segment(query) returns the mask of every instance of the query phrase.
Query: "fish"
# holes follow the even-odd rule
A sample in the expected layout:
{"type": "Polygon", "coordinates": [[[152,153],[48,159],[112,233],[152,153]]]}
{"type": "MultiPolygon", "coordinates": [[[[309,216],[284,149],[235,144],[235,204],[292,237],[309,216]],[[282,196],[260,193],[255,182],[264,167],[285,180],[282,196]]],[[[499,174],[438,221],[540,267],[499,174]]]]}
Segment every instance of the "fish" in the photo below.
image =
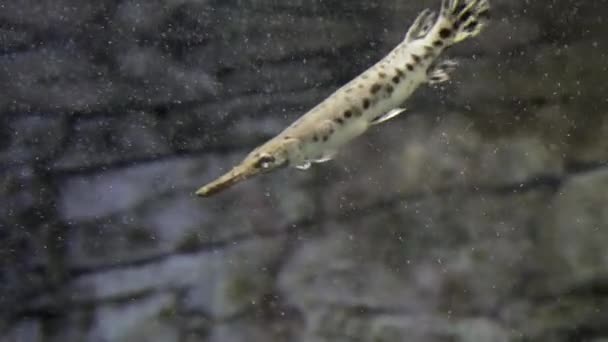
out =
{"type": "Polygon", "coordinates": [[[277,135],[252,151],[238,164],[218,178],[198,189],[196,195],[206,197],[216,194],[240,182],[287,166],[305,170],[315,163],[322,163],[333,159],[340,148],[362,134],[370,127],[394,118],[405,111],[404,103],[421,84],[437,84],[448,80],[457,63],[451,60],[440,60],[441,53],[452,45],[479,34],[489,21],[489,0],[442,0],[439,13],[428,9],[423,10],[413,22],[402,41],[382,59],[308,111],[277,135]]]}

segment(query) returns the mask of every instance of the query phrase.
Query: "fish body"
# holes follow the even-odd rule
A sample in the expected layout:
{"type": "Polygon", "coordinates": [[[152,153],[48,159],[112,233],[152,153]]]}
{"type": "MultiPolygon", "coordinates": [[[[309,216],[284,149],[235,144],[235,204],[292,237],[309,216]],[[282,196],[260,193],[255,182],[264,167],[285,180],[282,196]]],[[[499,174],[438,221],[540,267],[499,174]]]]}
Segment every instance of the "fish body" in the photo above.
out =
{"type": "Polygon", "coordinates": [[[421,84],[442,82],[448,79],[449,72],[456,66],[452,61],[439,62],[438,58],[446,48],[460,41],[478,34],[487,21],[489,10],[488,0],[443,0],[439,16],[428,10],[422,11],[408,31],[403,41],[394,48],[389,54],[306,113],[275,137],[254,150],[238,165],[216,180],[200,188],[195,194],[202,196],[208,196],[223,190],[236,183],[255,175],[286,166],[307,169],[312,164],[331,160],[341,147],[363,133],[372,125],[388,120],[404,111],[403,103],[421,84]]]}

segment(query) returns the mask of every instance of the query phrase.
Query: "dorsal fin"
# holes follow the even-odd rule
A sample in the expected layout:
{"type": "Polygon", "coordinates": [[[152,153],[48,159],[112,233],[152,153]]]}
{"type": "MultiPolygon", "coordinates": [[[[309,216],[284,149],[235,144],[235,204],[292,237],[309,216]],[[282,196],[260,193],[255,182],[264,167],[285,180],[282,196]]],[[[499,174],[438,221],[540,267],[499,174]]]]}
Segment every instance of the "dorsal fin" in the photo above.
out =
{"type": "Polygon", "coordinates": [[[416,39],[422,38],[429,32],[433,25],[435,21],[436,17],[436,12],[426,9],[421,12],[412,25],[408,31],[405,37],[405,41],[410,42],[416,39]]]}

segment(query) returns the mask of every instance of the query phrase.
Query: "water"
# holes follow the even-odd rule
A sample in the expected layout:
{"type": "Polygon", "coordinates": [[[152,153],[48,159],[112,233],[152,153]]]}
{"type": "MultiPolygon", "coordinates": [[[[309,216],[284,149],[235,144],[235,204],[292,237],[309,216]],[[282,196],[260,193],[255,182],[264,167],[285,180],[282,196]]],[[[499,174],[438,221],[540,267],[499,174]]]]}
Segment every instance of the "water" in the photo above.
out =
{"type": "MultiPolygon", "coordinates": [[[[330,161],[303,171],[285,169],[248,181],[212,198],[195,198],[195,188],[223,172],[336,89],[382,57],[400,41],[423,4],[397,0],[377,2],[299,1],[108,1],[84,3],[71,0],[0,2],[0,186],[0,341],[460,341],[600,341],[607,338],[604,300],[608,236],[607,108],[605,23],[608,7],[605,1],[492,1],[492,21],[480,36],[456,46],[445,54],[460,60],[451,82],[435,87],[422,86],[406,104],[409,111],[368,131],[330,161]]],[[[437,9],[439,0],[424,4],[437,9]]]]}

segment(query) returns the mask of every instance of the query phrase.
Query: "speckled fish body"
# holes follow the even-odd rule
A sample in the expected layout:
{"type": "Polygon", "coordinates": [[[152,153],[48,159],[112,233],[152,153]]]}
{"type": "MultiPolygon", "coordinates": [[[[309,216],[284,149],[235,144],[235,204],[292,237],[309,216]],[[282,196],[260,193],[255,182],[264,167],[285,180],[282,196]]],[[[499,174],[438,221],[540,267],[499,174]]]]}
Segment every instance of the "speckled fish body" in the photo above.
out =
{"type": "Polygon", "coordinates": [[[455,65],[452,61],[438,62],[438,58],[444,49],[460,41],[478,34],[488,18],[489,5],[487,0],[444,0],[438,17],[434,12],[426,10],[421,13],[410,28],[404,40],[385,57],[360,75],[336,91],[326,99],[306,113],[274,138],[254,150],[238,165],[221,177],[198,190],[197,195],[208,196],[250,177],[284,166],[291,166],[303,169],[308,168],[312,163],[330,160],[342,146],[363,133],[372,125],[388,120],[404,111],[403,104],[416,88],[423,83],[438,83],[448,79],[448,74],[455,65]]]}
{"type": "Polygon", "coordinates": [[[396,113],[403,110],[402,104],[420,84],[428,81],[427,69],[442,48],[436,47],[426,51],[424,41],[415,41],[409,44],[402,43],[387,56],[356,78],[338,90],[282,132],[276,139],[284,139],[295,138],[299,140],[298,151],[293,151],[290,157],[290,164],[300,168],[306,168],[310,162],[324,161],[333,156],[342,146],[363,133],[386,114],[394,110],[396,113]]]}

